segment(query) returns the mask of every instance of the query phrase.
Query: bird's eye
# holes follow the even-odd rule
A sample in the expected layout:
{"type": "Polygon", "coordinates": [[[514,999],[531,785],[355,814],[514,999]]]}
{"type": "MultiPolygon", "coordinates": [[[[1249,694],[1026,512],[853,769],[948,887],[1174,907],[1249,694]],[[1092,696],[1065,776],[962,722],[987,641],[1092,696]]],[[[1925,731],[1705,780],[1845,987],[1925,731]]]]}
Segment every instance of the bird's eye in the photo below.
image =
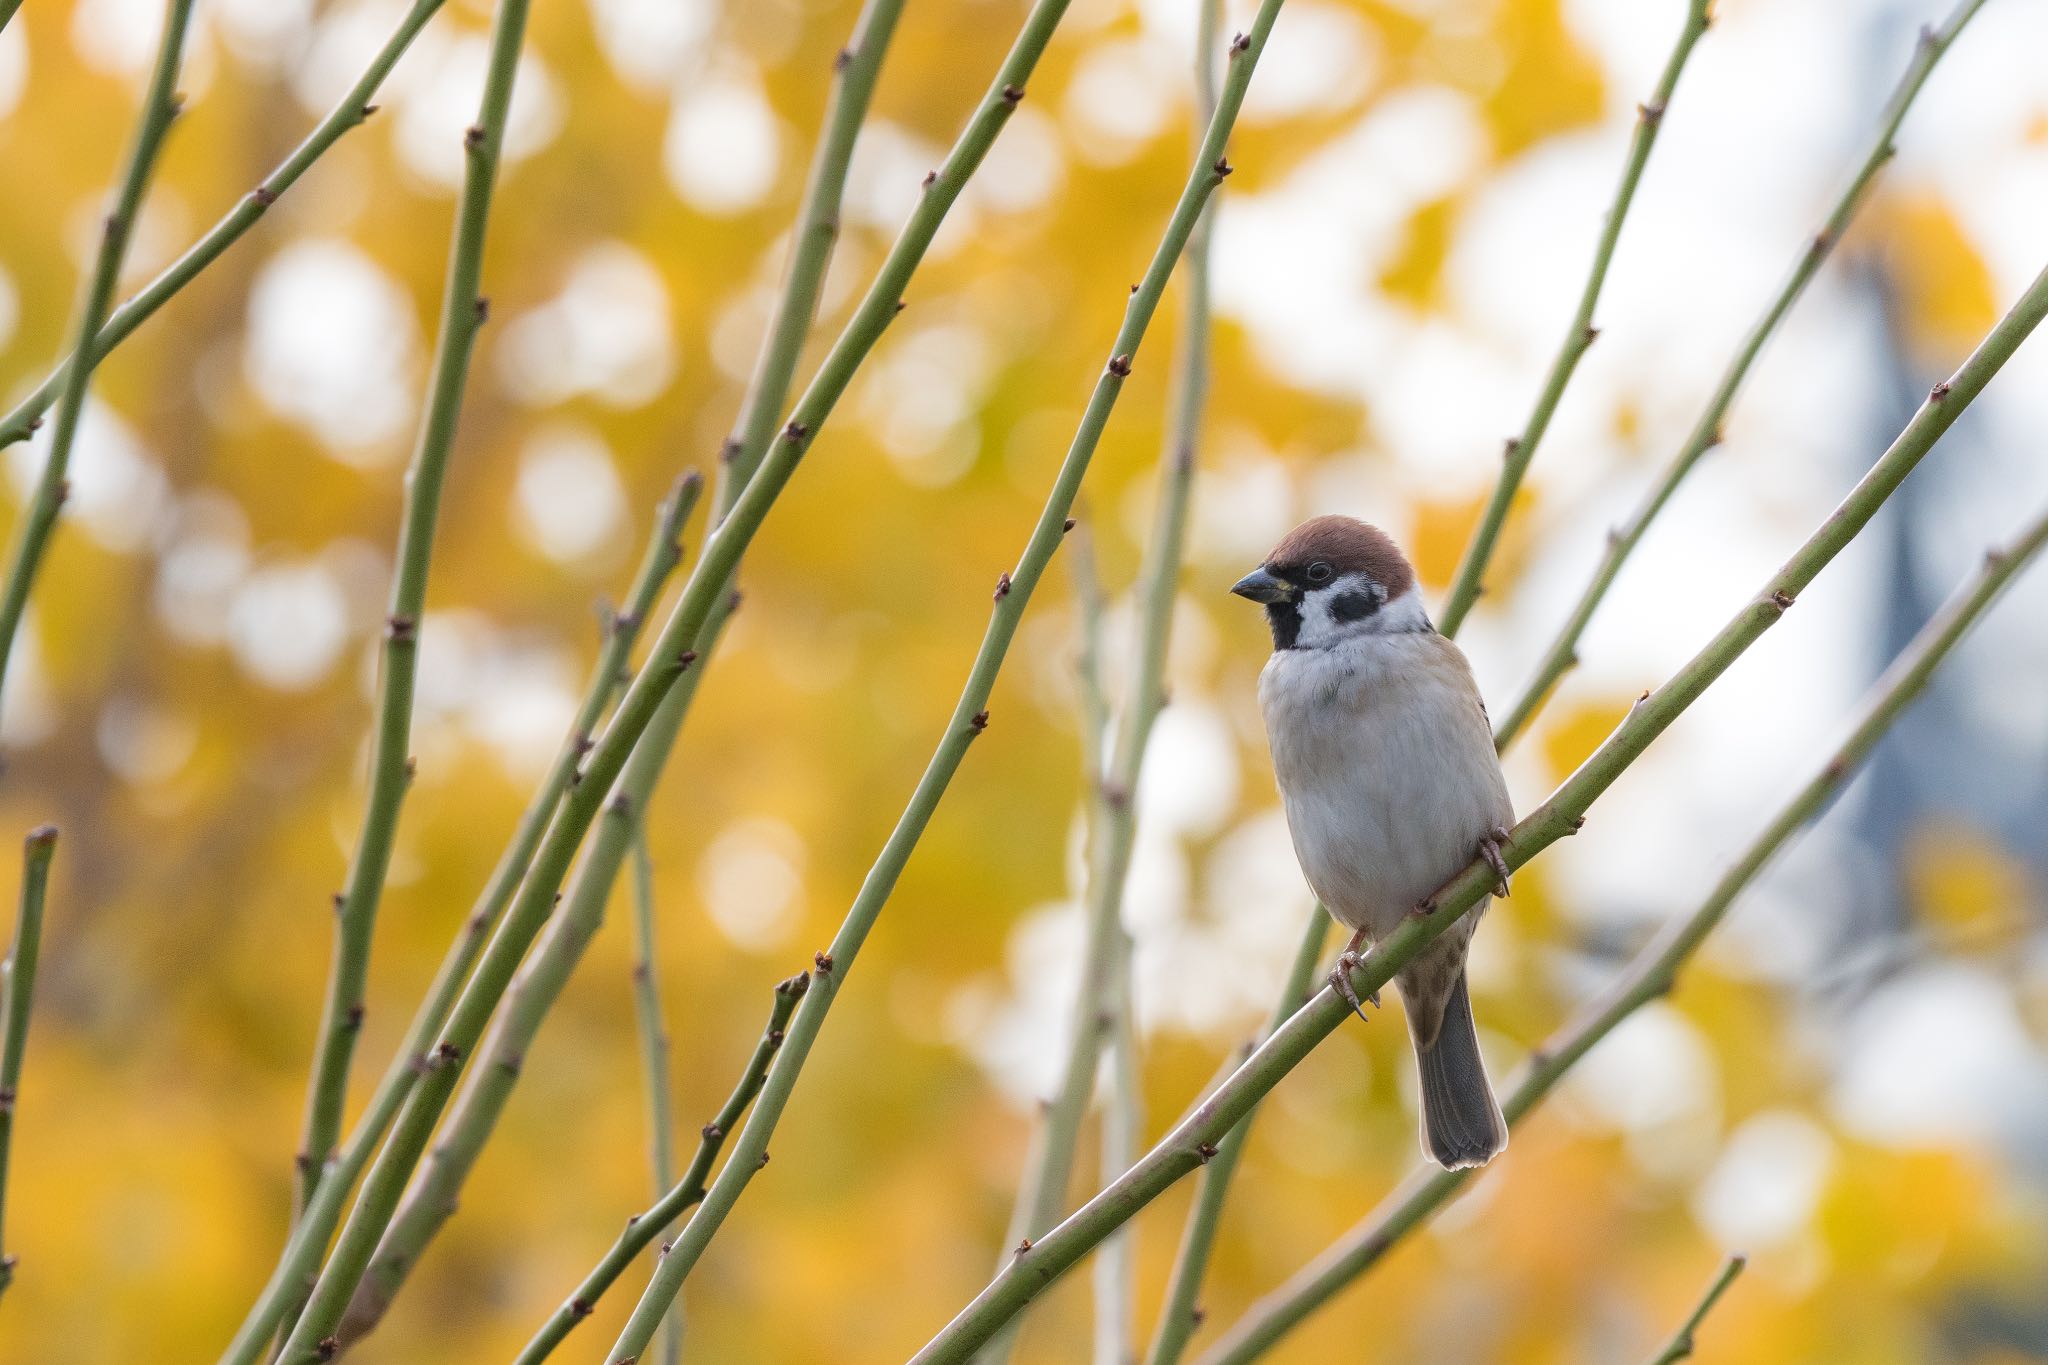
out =
{"type": "Polygon", "coordinates": [[[1310,565],[1304,574],[1308,582],[1318,585],[1326,583],[1333,577],[1333,569],[1328,563],[1318,561],[1310,565]]]}

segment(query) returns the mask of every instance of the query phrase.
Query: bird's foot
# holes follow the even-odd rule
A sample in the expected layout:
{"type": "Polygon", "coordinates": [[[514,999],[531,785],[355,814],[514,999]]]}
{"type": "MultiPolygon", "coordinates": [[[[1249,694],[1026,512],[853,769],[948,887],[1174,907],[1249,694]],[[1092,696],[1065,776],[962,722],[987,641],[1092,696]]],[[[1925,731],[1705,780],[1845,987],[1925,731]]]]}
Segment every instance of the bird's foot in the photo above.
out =
{"type": "MultiPolygon", "coordinates": [[[[1371,1021],[1351,980],[1351,973],[1365,961],[1367,955],[1361,948],[1366,935],[1361,930],[1338,959],[1328,978],[1329,983],[1363,1021],[1371,1021]]],[[[1376,1008],[1381,1004],[1376,991],[1364,998],[1376,1008]]]]}
{"type": "Polygon", "coordinates": [[[1495,894],[1505,899],[1510,895],[1509,872],[1502,850],[1509,838],[1508,830],[1496,827],[1480,839],[1477,850],[1494,872],[1496,879],[1495,894]]]}

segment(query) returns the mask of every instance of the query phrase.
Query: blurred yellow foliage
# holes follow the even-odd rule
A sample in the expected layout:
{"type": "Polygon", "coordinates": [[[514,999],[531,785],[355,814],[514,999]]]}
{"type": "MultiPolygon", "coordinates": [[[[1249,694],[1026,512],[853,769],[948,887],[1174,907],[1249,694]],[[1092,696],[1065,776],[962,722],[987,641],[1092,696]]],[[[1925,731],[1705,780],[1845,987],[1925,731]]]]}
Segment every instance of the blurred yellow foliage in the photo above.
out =
{"type": "Polygon", "coordinates": [[[2017,912],[2028,903],[2029,878],[2026,868],[2000,842],[1981,830],[1952,820],[1939,820],[1911,831],[1905,850],[1904,867],[1912,904],[1933,928],[1968,939],[2002,938],[2016,927],[2017,912]]]}
{"type": "Polygon", "coordinates": [[[1996,289],[1984,260],[1974,248],[1950,206],[1934,194],[1926,192],[1889,197],[1864,229],[1883,238],[1905,313],[1907,334],[1927,358],[1944,357],[1973,345],[2001,312],[1996,289]]]}
{"type": "Polygon", "coordinates": [[[1627,715],[1635,702],[1634,697],[1623,700],[1593,701],[1561,707],[1544,725],[1540,739],[1547,768],[1555,778],[1560,780],[1576,770],[1608,737],[1627,715]]]}

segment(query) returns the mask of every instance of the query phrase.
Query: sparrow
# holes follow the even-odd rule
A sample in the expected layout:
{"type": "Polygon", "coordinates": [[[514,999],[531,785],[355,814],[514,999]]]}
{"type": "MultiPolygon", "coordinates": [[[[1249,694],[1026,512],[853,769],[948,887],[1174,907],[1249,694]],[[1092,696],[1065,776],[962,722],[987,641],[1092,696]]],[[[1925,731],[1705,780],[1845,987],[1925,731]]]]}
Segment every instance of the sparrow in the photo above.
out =
{"type": "MultiPolygon", "coordinates": [[[[1349,978],[1368,944],[1386,938],[1408,915],[1434,911],[1436,892],[1479,855],[1496,871],[1496,895],[1507,896],[1507,869],[1499,851],[1514,814],[1481,696],[1463,652],[1433,627],[1408,559],[1385,533],[1356,519],[1318,516],[1299,526],[1230,591],[1265,606],[1274,649],[1259,678],[1259,697],[1291,840],[1306,880],[1333,918],[1356,932],[1330,979],[1341,995],[1365,1017],[1349,978]]],[[[1506,1146],[1507,1130],[1479,1051],[1465,968],[1467,950],[1485,903],[1444,931],[1396,975],[1421,1080],[1421,1144],[1427,1157],[1448,1170],[1484,1165],[1506,1146]]]]}

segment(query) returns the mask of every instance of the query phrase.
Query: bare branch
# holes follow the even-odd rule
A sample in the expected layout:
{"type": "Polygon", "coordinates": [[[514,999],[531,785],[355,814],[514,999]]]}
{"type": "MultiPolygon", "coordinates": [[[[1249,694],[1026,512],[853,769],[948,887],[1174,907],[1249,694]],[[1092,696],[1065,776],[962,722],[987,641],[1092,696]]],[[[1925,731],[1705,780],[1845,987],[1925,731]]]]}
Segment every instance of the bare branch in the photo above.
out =
{"type": "Polygon", "coordinates": [[[4,690],[11,650],[68,489],[68,467],[92,374],[97,362],[95,352],[150,177],[165,138],[183,103],[175,91],[193,0],[170,0],[150,79],[121,180],[101,226],[100,239],[73,326],[72,352],[95,356],[91,362],[70,367],[61,390],[50,451],[23,512],[0,597],[0,695],[4,690]]]}
{"type": "Polygon", "coordinates": [[[1694,1337],[1702,1322],[1746,1266],[1746,1258],[1737,1254],[1728,1259],[1695,1308],[1670,1341],[1651,1361],[1649,1365],[1671,1365],[1692,1357],[1695,1346],[1694,1337]]]}
{"type": "Polygon", "coordinates": [[[18,1258],[7,1252],[4,1228],[5,1199],[13,1130],[40,949],[48,875],[59,831],[47,824],[32,831],[25,840],[23,881],[12,947],[0,970],[0,1295],[12,1284],[18,1258]]]}

